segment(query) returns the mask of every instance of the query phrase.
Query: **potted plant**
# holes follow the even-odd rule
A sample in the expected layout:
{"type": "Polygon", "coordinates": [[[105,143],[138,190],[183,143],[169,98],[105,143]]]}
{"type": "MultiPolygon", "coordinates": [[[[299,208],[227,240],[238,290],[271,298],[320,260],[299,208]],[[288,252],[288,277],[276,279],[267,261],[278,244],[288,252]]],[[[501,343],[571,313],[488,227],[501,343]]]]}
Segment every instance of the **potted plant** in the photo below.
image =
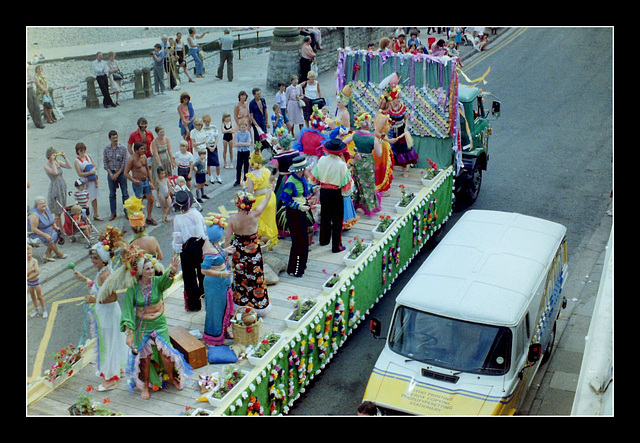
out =
{"type": "MultiPolygon", "coordinates": [[[[340,280],[340,275],[335,273],[334,273],[327,279],[323,285],[322,289],[325,294],[329,294],[340,280]]],[[[321,271],[326,275],[328,275],[327,271],[324,269],[321,271]]]]}
{"type": "Polygon", "coordinates": [[[222,403],[226,396],[230,394],[236,390],[239,383],[249,371],[240,369],[237,365],[229,365],[226,369],[223,377],[217,387],[209,392],[206,397],[210,404],[215,407],[219,407],[222,403]]]}
{"type": "Polygon", "coordinates": [[[401,192],[401,198],[399,202],[395,206],[396,212],[400,213],[404,213],[407,209],[409,205],[415,197],[415,193],[407,193],[404,185],[399,185],[401,192]]]}
{"type": "Polygon", "coordinates": [[[294,310],[285,318],[285,322],[287,326],[294,329],[298,327],[309,314],[316,303],[314,300],[305,299],[298,303],[294,304],[294,310]]]}
{"type": "Polygon", "coordinates": [[[395,220],[395,218],[392,218],[388,215],[384,216],[380,215],[380,220],[377,226],[373,230],[373,238],[378,239],[383,238],[395,220]]]}
{"type": "Polygon", "coordinates": [[[268,333],[264,338],[260,340],[258,344],[251,346],[247,353],[247,357],[249,361],[252,365],[257,366],[262,362],[265,356],[274,346],[278,342],[282,336],[277,333],[268,333]]]}
{"type": "Polygon", "coordinates": [[[75,347],[72,343],[70,345],[62,349],[58,353],[50,355],[54,360],[54,362],[50,368],[46,370],[44,374],[45,378],[44,382],[49,388],[54,389],[71,376],[74,372],[78,363],[83,357],[85,349],[81,346],[75,347]]]}
{"type": "Polygon", "coordinates": [[[178,415],[189,416],[209,416],[213,415],[213,411],[198,407],[199,408],[193,408],[189,406],[185,406],[185,411],[178,415]]]}
{"type": "Polygon", "coordinates": [[[112,416],[119,415],[110,410],[106,405],[111,403],[109,398],[104,398],[101,403],[91,399],[88,393],[92,391],[94,386],[88,385],[86,389],[86,393],[81,394],[76,402],[68,408],[70,415],[75,416],[83,415],[84,416],[112,416]]]}
{"type": "Polygon", "coordinates": [[[356,237],[354,237],[355,243],[354,245],[347,255],[343,259],[346,265],[355,267],[359,261],[365,251],[369,248],[369,244],[364,242],[364,238],[359,239],[356,237]]]}
{"type": "Polygon", "coordinates": [[[438,175],[440,171],[437,167],[436,163],[427,158],[427,163],[428,161],[429,166],[426,171],[419,171],[422,175],[421,180],[423,185],[427,186],[431,186],[435,181],[436,176],[438,175]]]}

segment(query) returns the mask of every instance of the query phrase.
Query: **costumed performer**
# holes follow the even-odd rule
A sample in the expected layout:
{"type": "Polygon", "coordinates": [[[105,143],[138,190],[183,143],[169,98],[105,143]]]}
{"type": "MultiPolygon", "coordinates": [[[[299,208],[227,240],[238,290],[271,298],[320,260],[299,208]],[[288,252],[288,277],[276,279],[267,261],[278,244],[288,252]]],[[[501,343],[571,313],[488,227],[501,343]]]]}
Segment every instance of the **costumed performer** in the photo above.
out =
{"type": "Polygon", "coordinates": [[[383,196],[388,194],[393,178],[394,155],[390,144],[386,136],[390,130],[390,120],[388,115],[389,101],[389,97],[383,94],[380,98],[378,104],[378,108],[375,116],[372,130],[374,134],[381,146],[382,150],[381,156],[377,156],[374,150],[374,162],[376,190],[380,192],[383,196]]]}
{"type": "MultiPolygon", "coordinates": [[[[246,191],[255,196],[256,200],[255,205],[258,206],[265,199],[267,192],[274,193],[270,186],[272,174],[270,170],[264,166],[265,160],[257,148],[251,155],[249,160],[250,164],[250,170],[246,175],[246,191]]],[[[270,251],[279,242],[278,235],[278,230],[276,222],[276,200],[275,195],[272,195],[268,204],[258,220],[258,227],[257,231],[259,240],[263,242],[263,247],[267,247],[270,251]]]]}
{"type": "Polygon", "coordinates": [[[176,192],[174,208],[180,212],[173,218],[173,251],[180,254],[182,277],[184,288],[185,311],[199,311],[201,307],[201,298],[204,293],[203,282],[204,278],[201,271],[202,255],[202,248],[207,238],[205,222],[201,213],[191,206],[194,201],[192,194],[188,191],[181,190],[176,192]]]}
{"type": "Polygon", "coordinates": [[[245,306],[253,307],[257,312],[259,316],[264,316],[271,308],[269,300],[267,286],[264,277],[264,268],[261,249],[258,239],[258,220],[272,198],[272,189],[269,185],[265,200],[254,208],[256,199],[253,195],[244,191],[238,191],[233,199],[239,211],[229,217],[225,238],[224,248],[228,247],[231,242],[231,236],[234,236],[233,243],[234,251],[232,255],[234,278],[233,290],[234,304],[235,309],[245,306]]]}
{"type": "MultiPolygon", "coordinates": [[[[336,97],[337,111],[336,118],[333,125],[337,126],[330,133],[330,139],[334,138],[338,138],[344,142],[347,146],[347,150],[343,156],[344,160],[350,168],[354,166],[356,152],[355,145],[352,141],[345,141],[345,139],[351,132],[351,118],[347,107],[350,101],[353,92],[350,85],[345,85],[341,91],[339,91],[336,97]]],[[[358,222],[359,218],[356,212],[356,207],[350,195],[343,198],[344,207],[343,230],[347,230],[351,228],[358,222]]]]}
{"type": "Polygon", "coordinates": [[[121,310],[115,288],[104,284],[113,272],[113,265],[112,261],[116,248],[126,246],[121,240],[120,231],[107,226],[107,233],[103,236],[101,241],[92,246],[89,252],[92,265],[98,271],[96,277],[92,280],[86,277],[76,270],[73,277],[89,286],[90,294],[84,297],[87,308],[88,328],[90,336],[95,339],[97,362],[96,375],[104,379],[97,389],[101,392],[113,389],[126,367],[129,351],[126,342],[126,335],[120,330],[121,310]]]}
{"type": "Polygon", "coordinates": [[[182,354],[171,345],[165,313],[163,294],[172,284],[179,267],[179,258],[174,255],[170,267],[159,276],[155,275],[156,271],[163,271],[163,265],[135,246],[128,245],[121,253],[121,265],[112,275],[117,282],[121,282],[127,289],[122,305],[122,316],[119,329],[127,334],[126,343],[132,349],[127,366],[127,376],[132,390],[136,388],[140,389],[142,399],[150,398],[150,388],[155,391],[165,386],[165,381],[182,390],[193,369],[185,360],[182,354]]]}
{"type": "Polygon", "coordinates": [[[294,145],[294,148],[306,155],[308,160],[312,164],[316,162],[318,157],[322,156],[322,145],[329,139],[327,134],[323,132],[327,127],[326,117],[322,111],[318,109],[318,105],[314,105],[309,122],[311,127],[302,129],[297,140],[294,145]]]}
{"type": "Polygon", "coordinates": [[[382,156],[382,149],[380,140],[375,137],[371,131],[372,120],[371,115],[365,111],[360,113],[356,117],[354,122],[357,129],[346,137],[343,141],[345,143],[354,142],[357,152],[357,160],[353,163],[352,172],[354,184],[354,191],[352,196],[354,207],[362,209],[365,214],[370,217],[381,210],[381,197],[375,186],[375,177],[374,156],[382,156]]]}
{"type": "Polygon", "coordinates": [[[409,115],[408,110],[402,100],[402,95],[399,86],[388,87],[386,93],[390,99],[388,114],[390,121],[391,129],[389,133],[390,139],[388,140],[392,147],[394,155],[394,164],[402,167],[402,177],[408,178],[407,166],[417,164],[418,158],[416,151],[413,148],[413,139],[407,128],[407,122],[409,115]]]}
{"type": "Polygon", "coordinates": [[[132,196],[125,201],[123,206],[127,215],[130,225],[134,235],[129,243],[137,246],[153,256],[160,261],[164,259],[160,245],[158,241],[155,237],[149,235],[146,231],[145,215],[142,211],[142,200],[134,196],[132,196]]]}
{"type": "Polygon", "coordinates": [[[309,232],[313,233],[314,220],[308,198],[312,193],[312,189],[305,177],[305,170],[310,166],[304,155],[298,155],[289,169],[290,174],[284,185],[281,196],[284,211],[284,219],[292,240],[287,269],[287,273],[296,277],[301,277],[306,269],[310,242],[309,232]]]}
{"type": "Polygon", "coordinates": [[[224,344],[225,338],[234,338],[229,330],[230,322],[233,312],[233,293],[231,289],[231,275],[230,266],[227,260],[227,254],[220,243],[223,238],[227,223],[222,217],[213,215],[205,218],[208,239],[203,248],[203,261],[201,267],[204,278],[204,297],[206,314],[204,324],[204,331],[202,338],[206,344],[216,346],[224,344]]]}
{"type": "MultiPolygon", "coordinates": [[[[279,172],[274,191],[276,199],[276,214],[280,213],[280,208],[282,207],[281,194],[284,185],[290,173],[289,168],[293,162],[293,159],[299,155],[299,151],[292,148],[292,137],[288,130],[280,127],[276,132],[281,150],[272,157],[270,164],[276,167],[279,172]]],[[[279,238],[285,238],[289,236],[286,226],[280,223],[278,217],[276,217],[279,238]]]]}
{"type": "Polygon", "coordinates": [[[345,160],[342,156],[347,150],[346,144],[339,139],[335,138],[325,143],[324,148],[325,153],[311,171],[309,175],[309,181],[313,184],[320,184],[320,195],[321,216],[320,227],[320,246],[332,243],[332,252],[337,253],[346,249],[341,243],[342,229],[342,224],[344,216],[344,208],[343,197],[352,195],[353,181],[345,160]]]}

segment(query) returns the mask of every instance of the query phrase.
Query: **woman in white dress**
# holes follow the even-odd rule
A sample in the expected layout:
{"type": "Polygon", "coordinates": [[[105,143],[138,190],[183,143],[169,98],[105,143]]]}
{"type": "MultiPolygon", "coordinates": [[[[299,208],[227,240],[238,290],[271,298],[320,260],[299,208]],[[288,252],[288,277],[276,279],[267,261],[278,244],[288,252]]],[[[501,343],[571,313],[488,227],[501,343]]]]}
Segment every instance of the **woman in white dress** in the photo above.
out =
{"type": "Polygon", "coordinates": [[[74,272],[74,276],[77,280],[85,282],[90,287],[90,295],[85,297],[85,301],[88,305],[88,321],[90,334],[96,341],[97,370],[95,374],[101,377],[104,381],[98,386],[97,391],[105,391],[113,389],[126,367],[129,350],[126,344],[126,334],[120,330],[121,309],[117,299],[116,288],[107,288],[105,282],[112,272],[111,255],[102,243],[98,243],[90,249],[90,256],[93,267],[99,270],[94,280],[90,280],[77,271],[74,272]]]}
{"type": "Polygon", "coordinates": [[[289,119],[289,123],[291,124],[291,134],[294,135],[295,124],[299,126],[299,130],[303,129],[304,123],[303,107],[302,109],[299,102],[303,99],[304,95],[302,88],[298,83],[298,76],[292,74],[291,79],[291,84],[285,89],[285,94],[287,105],[287,115],[289,119]]]}

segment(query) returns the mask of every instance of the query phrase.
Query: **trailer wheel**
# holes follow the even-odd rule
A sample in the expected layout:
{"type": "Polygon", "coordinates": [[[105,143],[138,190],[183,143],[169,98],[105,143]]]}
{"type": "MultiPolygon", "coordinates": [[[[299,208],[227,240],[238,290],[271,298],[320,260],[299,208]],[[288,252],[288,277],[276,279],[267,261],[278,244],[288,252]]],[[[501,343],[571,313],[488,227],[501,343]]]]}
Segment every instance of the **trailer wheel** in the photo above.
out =
{"type": "Polygon", "coordinates": [[[466,196],[468,200],[469,204],[474,203],[477,199],[479,195],[482,182],[482,171],[477,162],[474,167],[471,179],[467,184],[466,189],[466,196]]]}
{"type": "Polygon", "coordinates": [[[541,365],[545,364],[549,359],[553,350],[556,334],[556,323],[554,322],[551,335],[550,340],[545,350],[541,361],[541,365]]]}

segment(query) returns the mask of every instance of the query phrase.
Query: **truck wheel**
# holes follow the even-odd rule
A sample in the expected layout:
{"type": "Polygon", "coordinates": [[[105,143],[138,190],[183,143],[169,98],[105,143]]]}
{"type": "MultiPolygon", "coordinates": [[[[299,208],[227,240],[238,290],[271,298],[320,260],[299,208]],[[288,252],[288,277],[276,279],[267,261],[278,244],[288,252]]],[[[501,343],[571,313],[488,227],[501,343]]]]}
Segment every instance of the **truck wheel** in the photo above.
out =
{"type": "Polygon", "coordinates": [[[474,167],[471,179],[467,184],[466,189],[466,196],[470,204],[474,203],[478,197],[480,190],[482,182],[482,171],[477,163],[474,167]]]}
{"type": "Polygon", "coordinates": [[[541,361],[541,365],[545,364],[549,359],[553,350],[556,334],[556,323],[554,322],[551,335],[550,340],[545,350],[541,361]]]}

